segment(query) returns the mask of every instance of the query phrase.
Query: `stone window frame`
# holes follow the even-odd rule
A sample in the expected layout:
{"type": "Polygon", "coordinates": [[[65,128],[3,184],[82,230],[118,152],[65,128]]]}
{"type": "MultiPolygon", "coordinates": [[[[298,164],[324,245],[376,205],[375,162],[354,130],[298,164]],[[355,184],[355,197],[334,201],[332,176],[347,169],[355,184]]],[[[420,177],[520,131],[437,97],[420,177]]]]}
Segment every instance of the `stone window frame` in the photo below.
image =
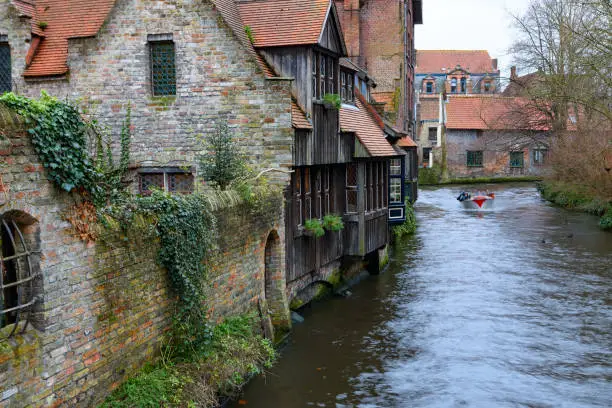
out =
{"type": "Polygon", "coordinates": [[[187,169],[179,167],[145,167],[138,170],[138,193],[146,196],[151,194],[152,190],[142,185],[145,184],[146,177],[161,176],[163,181],[163,185],[158,184],[158,187],[162,190],[166,192],[182,194],[190,194],[194,192],[195,180],[194,173],[192,168],[187,169]],[[176,175],[186,175],[190,181],[188,189],[177,189],[176,175]]]}
{"type": "Polygon", "coordinates": [[[41,328],[42,296],[43,292],[42,275],[40,268],[40,226],[37,219],[26,213],[15,209],[0,215],[0,330],[8,327],[7,332],[3,332],[1,340],[13,336],[21,326],[20,332],[24,333],[30,323],[37,328],[41,328]]]}
{"type": "Polygon", "coordinates": [[[12,61],[11,50],[10,45],[8,41],[8,35],[0,34],[0,95],[6,92],[12,92],[12,61]]]}
{"type": "Polygon", "coordinates": [[[175,97],[177,94],[177,75],[176,52],[176,46],[173,38],[173,34],[148,34],[147,41],[149,54],[150,86],[152,96],[157,97],[175,97]],[[167,68],[170,72],[161,72],[160,75],[164,74],[171,79],[165,84],[160,84],[156,78],[156,74],[160,70],[156,69],[155,61],[157,52],[161,52],[165,48],[167,52],[171,48],[169,53],[172,57],[172,61],[167,68]]]}

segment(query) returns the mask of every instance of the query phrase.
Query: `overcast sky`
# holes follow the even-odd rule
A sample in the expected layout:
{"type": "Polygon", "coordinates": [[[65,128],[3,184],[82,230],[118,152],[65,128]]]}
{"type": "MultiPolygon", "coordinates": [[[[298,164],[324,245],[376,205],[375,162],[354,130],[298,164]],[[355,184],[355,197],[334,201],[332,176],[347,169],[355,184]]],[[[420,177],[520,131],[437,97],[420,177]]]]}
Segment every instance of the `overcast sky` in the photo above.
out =
{"type": "Polygon", "coordinates": [[[415,39],[416,49],[483,49],[488,51],[492,58],[498,58],[502,76],[509,76],[509,68],[512,64],[512,57],[506,52],[513,40],[510,12],[523,12],[531,0],[423,0],[423,25],[416,25],[415,39]]]}

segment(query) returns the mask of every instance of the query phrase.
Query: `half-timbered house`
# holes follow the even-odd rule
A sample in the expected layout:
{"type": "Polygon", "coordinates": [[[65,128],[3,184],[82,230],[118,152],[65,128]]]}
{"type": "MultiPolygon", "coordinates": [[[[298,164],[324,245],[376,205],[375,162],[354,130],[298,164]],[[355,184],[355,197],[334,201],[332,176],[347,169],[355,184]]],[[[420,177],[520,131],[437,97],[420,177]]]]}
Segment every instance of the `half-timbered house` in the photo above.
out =
{"type": "Polygon", "coordinates": [[[320,276],[337,269],[346,257],[362,257],[375,254],[389,242],[389,217],[390,201],[397,207],[404,206],[403,175],[401,163],[403,152],[396,150],[386,139],[383,123],[368,103],[368,84],[362,80],[364,87],[361,93],[355,85],[360,83],[356,67],[340,61],[347,53],[334,2],[329,0],[299,1],[260,0],[239,2],[241,17],[250,38],[258,52],[280,76],[292,78],[294,143],[293,173],[286,203],[287,280],[288,286],[302,287],[314,276],[320,276]],[[322,238],[313,237],[306,228],[307,220],[320,219],[329,214],[341,216],[344,223],[343,231],[327,231],[322,238]],[[391,162],[399,164],[397,188],[389,190],[389,185],[396,186],[396,177],[390,178],[390,172],[396,172],[391,162]]]}

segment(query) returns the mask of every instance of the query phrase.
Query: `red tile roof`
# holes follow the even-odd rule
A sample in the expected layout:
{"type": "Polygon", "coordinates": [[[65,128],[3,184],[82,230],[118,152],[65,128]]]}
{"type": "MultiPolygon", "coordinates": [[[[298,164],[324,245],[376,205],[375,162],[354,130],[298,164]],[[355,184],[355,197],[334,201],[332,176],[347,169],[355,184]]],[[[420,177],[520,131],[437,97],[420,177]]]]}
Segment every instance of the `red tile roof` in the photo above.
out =
{"type": "Polygon", "coordinates": [[[407,137],[403,137],[397,141],[397,146],[404,147],[416,147],[417,145],[410,137],[406,136],[407,137]]]}
{"type": "Polygon", "coordinates": [[[261,55],[257,53],[247,36],[244,28],[244,24],[241,18],[239,8],[235,0],[212,0],[215,6],[227,24],[232,30],[235,35],[246,49],[249,54],[254,58],[260,68],[268,78],[277,76],[261,55]]]}
{"type": "Polygon", "coordinates": [[[366,149],[371,156],[378,157],[397,156],[396,152],[386,139],[383,131],[379,125],[370,114],[364,104],[357,98],[356,103],[357,108],[353,108],[342,106],[340,110],[340,124],[342,132],[348,132],[355,133],[360,142],[366,149]]]}
{"type": "MultiPolygon", "coordinates": [[[[24,72],[24,76],[29,77],[61,75],[67,73],[68,39],[90,37],[96,35],[114,5],[115,0],[98,0],[94,1],[72,0],[36,0],[35,11],[32,22],[32,33],[45,36],[33,53],[31,63],[24,72]],[[40,32],[42,23],[46,23],[46,27],[40,32]]],[[[36,45],[33,41],[32,46],[36,45]]]]}
{"type": "Polygon", "coordinates": [[[295,100],[292,100],[291,112],[292,114],[292,124],[293,128],[300,129],[312,129],[312,125],[308,120],[304,112],[301,108],[296,102],[295,100]]]}
{"type": "Polygon", "coordinates": [[[449,101],[446,105],[447,113],[447,119],[446,128],[451,129],[501,130],[545,130],[549,128],[543,115],[530,105],[529,101],[524,98],[514,98],[495,96],[449,96],[449,101]]]}
{"type": "Polygon", "coordinates": [[[11,2],[19,12],[20,17],[24,17],[33,18],[35,11],[35,4],[34,0],[12,0],[11,2]]]}
{"type": "Polygon", "coordinates": [[[262,0],[260,1],[239,2],[238,5],[242,19],[245,25],[250,27],[254,41],[255,47],[264,47],[313,44],[318,43],[331,5],[331,0],[262,0]]]}
{"type": "Polygon", "coordinates": [[[446,73],[459,65],[464,69],[471,73],[492,73],[498,71],[494,68],[492,60],[489,54],[486,50],[417,50],[415,74],[446,73]],[[445,72],[441,68],[446,68],[445,72]]]}

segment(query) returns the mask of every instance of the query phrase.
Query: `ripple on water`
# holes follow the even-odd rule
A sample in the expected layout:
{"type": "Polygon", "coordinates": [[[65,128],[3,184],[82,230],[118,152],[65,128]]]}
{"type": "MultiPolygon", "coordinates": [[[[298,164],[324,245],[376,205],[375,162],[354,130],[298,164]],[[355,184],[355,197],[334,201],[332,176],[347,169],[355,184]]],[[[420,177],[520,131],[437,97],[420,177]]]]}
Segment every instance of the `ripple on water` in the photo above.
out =
{"type": "Polygon", "coordinates": [[[464,211],[455,199],[463,186],[422,189],[416,208],[419,226],[416,236],[398,247],[388,272],[356,287],[351,297],[312,307],[304,324],[295,327],[294,340],[265,382],[259,379],[248,387],[245,397],[251,407],[271,407],[288,408],[305,406],[418,408],[423,407],[513,407],[554,408],[609,407],[612,394],[612,235],[597,230],[595,217],[554,208],[542,201],[532,185],[492,185],[479,187],[496,191],[495,209],[488,212],[464,211]],[[326,367],[323,375],[316,369],[322,365],[326,367]]]}

